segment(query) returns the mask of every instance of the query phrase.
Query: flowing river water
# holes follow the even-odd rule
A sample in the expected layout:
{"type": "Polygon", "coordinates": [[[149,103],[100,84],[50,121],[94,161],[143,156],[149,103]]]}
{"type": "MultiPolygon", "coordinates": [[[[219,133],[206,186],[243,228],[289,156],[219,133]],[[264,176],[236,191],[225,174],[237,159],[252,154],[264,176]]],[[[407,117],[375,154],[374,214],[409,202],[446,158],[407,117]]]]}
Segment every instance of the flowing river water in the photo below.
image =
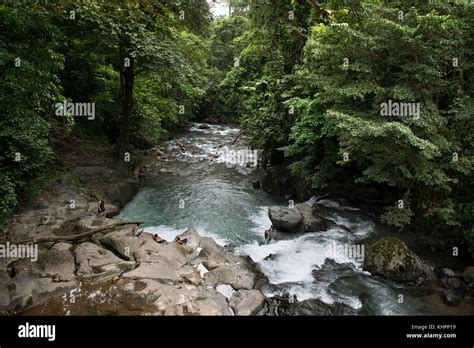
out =
{"type": "MultiPolygon", "coordinates": [[[[224,150],[245,150],[243,138],[232,144],[240,129],[216,124],[203,129],[194,123],[191,128],[180,134],[173,140],[163,143],[167,157],[160,167],[153,167],[142,180],[140,192],[120,213],[121,218],[145,221],[146,232],[157,233],[169,241],[188,228],[194,228],[202,235],[213,237],[221,245],[234,245],[236,254],[251,256],[270,282],[261,289],[268,298],[289,298],[290,302],[321,301],[327,304],[343,303],[355,313],[376,315],[437,314],[437,310],[428,302],[429,297],[421,295],[392,283],[377,278],[362,270],[362,259],[339,252],[330,254],[326,252],[335,246],[360,244],[366,246],[369,241],[384,234],[383,226],[377,225],[376,218],[354,207],[341,207],[336,201],[326,200],[320,201],[327,209],[333,220],[347,228],[336,227],[324,232],[310,233],[291,239],[264,243],[264,232],[271,224],[267,214],[268,207],[274,205],[288,205],[287,201],[252,187],[252,183],[259,175],[258,170],[244,165],[228,163],[222,155],[224,150]],[[187,152],[181,153],[175,143],[179,140],[187,145],[187,152]]],[[[312,314],[310,305],[307,310],[304,314],[312,314]]]]}

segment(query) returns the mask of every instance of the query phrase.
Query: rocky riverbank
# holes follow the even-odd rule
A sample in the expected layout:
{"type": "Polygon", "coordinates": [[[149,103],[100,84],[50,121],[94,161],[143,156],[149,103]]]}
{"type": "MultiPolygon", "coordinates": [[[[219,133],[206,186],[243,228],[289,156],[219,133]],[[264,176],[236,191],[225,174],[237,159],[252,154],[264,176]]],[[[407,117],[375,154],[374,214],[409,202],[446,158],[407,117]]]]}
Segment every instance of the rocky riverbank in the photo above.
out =
{"type": "Polygon", "coordinates": [[[155,243],[150,234],[144,233],[138,238],[131,234],[132,225],[117,225],[124,221],[113,218],[124,204],[134,197],[138,189],[138,169],[132,172],[125,169],[96,166],[76,168],[47,186],[37,198],[12,218],[6,226],[4,238],[11,243],[27,239],[66,236],[64,241],[39,243],[37,259],[13,257],[0,259],[0,313],[7,314],[31,313],[42,314],[126,314],[181,315],[253,315],[258,313],[266,301],[260,290],[255,289],[259,274],[250,259],[237,256],[218,245],[210,238],[202,237],[194,230],[185,231],[180,237],[189,239],[187,245],[178,245],[172,241],[162,244],[155,243]],[[97,197],[106,200],[106,216],[97,216],[97,197]],[[75,236],[100,228],[98,233],[74,241],[75,236]],[[94,298],[103,298],[97,304],[94,298]],[[80,297],[87,292],[89,297],[80,297]]]}
{"type": "MultiPolygon", "coordinates": [[[[395,237],[389,235],[372,240],[368,239],[360,239],[353,245],[340,245],[340,252],[350,259],[358,257],[362,260],[361,267],[373,276],[381,279],[396,290],[402,288],[409,291],[416,292],[425,297],[442,311],[451,314],[472,314],[474,310],[474,267],[467,264],[453,270],[447,266],[445,262],[457,257],[447,253],[443,255],[437,250],[433,250],[426,245],[427,253],[437,254],[426,261],[408,247],[406,243],[401,240],[402,235],[395,237]]],[[[267,242],[292,239],[297,238],[307,233],[319,233],[323,235],[333,228],[350,233],[355,233],[352,228],[334,220],[323,205],[313,201],[295,204],[288,207],[276,206],[268,208],[268,215],[272,223],[271,227],[265,233],[267,242]]],[[[315,308],[314,303],[308,302],[304,304],[300,303],[289,310],[298,310],[302,308],[315,308]]],[[[350,313],[345,310],[347,314],[364,314],[364,308],[359,312],[350,313]]],[[[321,253],[337,251],[321,249],[321,253]]],[[[317,304],[317,311],[326,311],[317,304]]],[[[464,263],[460,261],[458,267],[464,263]]]]}

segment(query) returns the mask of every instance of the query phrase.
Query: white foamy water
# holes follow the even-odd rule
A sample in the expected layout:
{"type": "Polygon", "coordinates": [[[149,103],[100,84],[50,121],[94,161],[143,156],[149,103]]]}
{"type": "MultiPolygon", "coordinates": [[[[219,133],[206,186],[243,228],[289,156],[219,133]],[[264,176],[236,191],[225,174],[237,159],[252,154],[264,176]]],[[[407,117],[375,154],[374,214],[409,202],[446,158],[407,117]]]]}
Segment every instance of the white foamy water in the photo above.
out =
{"type": "MultiPolygon", "coordinates": [[[[256,242],[240,246],[237,250],[237,254],[250,256],[268,278],[271,284],[278,285],[277,289],[264,293],[268,297],[287,295],[294,295],[298,301],[310,299],[319,299],[328,304],[332,304],[336,301],[344,303],[356,309],[361,308],[363,303],[355,296],[340,295],[336,296],[328,291],[328,287],[337,277],[327,280],[316,280],[313,274],[314,270],[320,270],[328,259],[349,266],[355,273],[362,272],[363,251],[361,255],[351,254],[345,249],[336,251],[336,247],[342,247],[346,245],[353,246],[357,239],[372,232],[374,225],[370,221],[352,222],[345,218],[338,216],[330,216],[334,221],[350,230],[336,227],[323,232],[307,233],[293,239],[276,241],[261,245],[256,242]]],[[[267,212],[268,207],[262,207],[252,217],[255,224],[254,232],[260,236],[272,225],[267,212]]]]}
{"type": "Polygon", "coordinates": [[[250,218],[253,222],[254,226],[251,230],[257,237],[264,238],[264,231],[270,228],[271,224],[271,220],[268,216],[268,208],[269,207],[265,206],[264,207],[260,207],[257,212],[251,215],[250,218]]]}

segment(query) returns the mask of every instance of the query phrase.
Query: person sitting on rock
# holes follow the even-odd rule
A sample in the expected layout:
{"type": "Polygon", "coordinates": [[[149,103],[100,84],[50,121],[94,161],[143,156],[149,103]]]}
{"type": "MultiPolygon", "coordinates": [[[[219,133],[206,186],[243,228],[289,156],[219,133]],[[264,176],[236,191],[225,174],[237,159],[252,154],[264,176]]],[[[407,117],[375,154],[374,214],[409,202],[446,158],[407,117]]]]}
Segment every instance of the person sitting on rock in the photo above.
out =
{"type": "Polygon", "coordinates": [[[105,215],[106,208],[105,207],[105,201],[102,199],[100,199],[98,203],[98,216],[105,215]]]}
{"type": "Polygon", "coordinates": [[[137,226],[132,229],[132,235],[136,237],[140,237],[140,236],[144,231],[143,227],[142,229],[138,229],[138,226],[137,226]]]}
{"type": "Polygon", "coordinates": [[[153,236],[153,240],[156,242],[162,244],[160,243],[164,243],[167,241],[162,238],[157,235],[159,234],[154,234],[153,236]]]}
{"type": "Polygon", "coordinates": [[[176,237],[175,242],[180,245],[186,245],[188,241],[188,239],[186,238],[181,239],[180,237],[176,237]]]}

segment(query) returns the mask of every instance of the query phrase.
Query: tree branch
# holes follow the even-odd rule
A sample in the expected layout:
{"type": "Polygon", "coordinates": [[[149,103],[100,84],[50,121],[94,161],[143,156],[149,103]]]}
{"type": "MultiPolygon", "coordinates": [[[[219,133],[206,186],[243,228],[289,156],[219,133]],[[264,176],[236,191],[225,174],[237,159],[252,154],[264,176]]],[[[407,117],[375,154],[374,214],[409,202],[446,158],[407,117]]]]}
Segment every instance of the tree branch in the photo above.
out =
{"type": "MultiPolygon", "coordinates": [[[[68,241],[74,241],[89,237],[99,232],[102,232],[119,226],[128,225],[135,225],[133,224],[139,225],[145,223],[142,221],[120,221],[122,222],[117,222],[106,226],[94,229],[76,235],[66,236],[56,236],[37,238],[28,239],[14,242],[10,242],[10,244],[35,244],[51,242],[68,241]]],[[[0,244],[4,244],[7,242],[3,242],[0,244]]]]}

